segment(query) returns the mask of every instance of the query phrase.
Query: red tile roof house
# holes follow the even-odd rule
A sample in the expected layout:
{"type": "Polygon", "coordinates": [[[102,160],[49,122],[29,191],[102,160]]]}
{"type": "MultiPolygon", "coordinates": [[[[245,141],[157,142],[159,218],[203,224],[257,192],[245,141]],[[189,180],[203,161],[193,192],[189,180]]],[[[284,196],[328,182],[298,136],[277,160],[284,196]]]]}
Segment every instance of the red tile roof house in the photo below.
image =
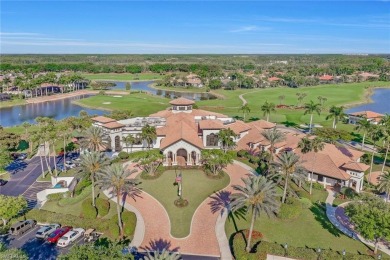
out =
{"type": "MultiPolygon", "coordinates": [[[[144,125],[156,126],[157,137],[152,144],[153,148],[160,149],[164,156],[163,165],[167,166],[174,165],[201,165],[201,150],[206,149],[217,149],[221,148],[218,136],[220,130],[229,128],[234,131],[237,136],[234,140],[236,144],[235,150],[246,150],[257,153],[263,150],[268,150],[270,145],[262,135],[263,130],[275,128],[275,124],[261,120],[245,123],[222,114],[193,108],[194,101],[182,98],[170,101],[171,107],[146,117],[136,117],[118,121],[102,116],[92,118],[94,127],[102,127],[109,140],[109,148],[115,152],[124,151],[130,152],[146,149],[147,143],[140,141],[131,146],[123,141],[123,137],[130,135],[137,137],[144,125]]],[[[359,192],[362,186],[361,177],[367,166],[358,162],[362,153],[344,148],[342,149],[326,143],[326,149],[318,154],[315,165],[313,165],[313,154],[302,155],[302,165],[315,172],[314,179],[326,185],[338,184],[344,186],[354,186],[359,192]]],[[[275,145],[276,153],[287,151],[293,151],[299,154],[297,149],[299,141],[306,135],[285,130],[286,140],[275,145]]]]}
{"type": "Polygon", "coordinates": [[[333,83],[334,79],[334,77],[330,75],[326,75],[326,74],[324,75],[319,77],[320,83],[333,83]]]}
{"type": "Polygon", "coordinates": [[[357,124],[357,122],[365,118],[366,119],[372,123],[370,124],[378,124],[384,116],[385,115],[381,114],[371,111],[358,111],[360,112],[356,112],[348,114],[348,123],[351,124],[357,124]]]}

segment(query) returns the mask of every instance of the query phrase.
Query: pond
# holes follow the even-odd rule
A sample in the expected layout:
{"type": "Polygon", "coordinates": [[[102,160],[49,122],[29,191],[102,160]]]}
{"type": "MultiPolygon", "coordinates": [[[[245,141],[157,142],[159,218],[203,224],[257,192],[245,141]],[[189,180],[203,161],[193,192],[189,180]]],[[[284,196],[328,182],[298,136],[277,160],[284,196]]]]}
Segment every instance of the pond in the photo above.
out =
{"type": "Polygon", "coordinates": [[[388,113],[390,113],[390,88],[377,88],[376,90],[375,88],[371,97],[372,103],[368,103],[356,106],[351,108],[346,111],[347,113],[351,113],[360,111],[364,111],[368,110],[383,114],[388,113]]]}
{"type": "MultiPolygon", "coordinates": [[[[217,98],[215,96],[209,93],[199,93],[183,92],[179,92],[172,90],[173,91],[167,90],[163,90],[155,89],[149,86],[149,85],[153,83],[153,81],[141,81],[137,82],[131,82],[131,89],[134,90],[146,91],[149,92],[154,95],[162,96],[173,99],[174,98],[182,97],[194,100],[213,99],[217,98]]],[[[116,84],[117,85],[111,89],[116,89],[125,90],[125,88],[126,82],[112,82],[116,84]]]]}
{"type": "Polygon", "coordinates": [[[59,120],[72,116],[78,116],[82,109],[92,115],[102,115],[108,112],[95,109],[91,109],[80,106],[72,103],[73,100],[77,100],[91,96],[89,95],[83,95],[48,102],[33,104],[19,105],[17,106],[1,108],[0,111],[0,125],[4,127],[16,126],[24,122],[35,123],[35,118],[40,116],[53,118],[59,120]]]}

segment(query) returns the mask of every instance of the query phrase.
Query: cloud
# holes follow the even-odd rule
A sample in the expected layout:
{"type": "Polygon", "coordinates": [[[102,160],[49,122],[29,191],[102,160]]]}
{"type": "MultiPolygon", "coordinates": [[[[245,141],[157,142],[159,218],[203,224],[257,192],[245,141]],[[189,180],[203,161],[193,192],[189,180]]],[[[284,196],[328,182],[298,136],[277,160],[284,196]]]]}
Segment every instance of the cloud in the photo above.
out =
{"type": "Polygon", "coordinates": [[[268,30],[271,28],[267,27],[261,27],[255,26],[251,25],[253,26],[243,26],[236,29],[231,30],[228,32],[235,33],[247,32],[262,31],[268,30]]]}

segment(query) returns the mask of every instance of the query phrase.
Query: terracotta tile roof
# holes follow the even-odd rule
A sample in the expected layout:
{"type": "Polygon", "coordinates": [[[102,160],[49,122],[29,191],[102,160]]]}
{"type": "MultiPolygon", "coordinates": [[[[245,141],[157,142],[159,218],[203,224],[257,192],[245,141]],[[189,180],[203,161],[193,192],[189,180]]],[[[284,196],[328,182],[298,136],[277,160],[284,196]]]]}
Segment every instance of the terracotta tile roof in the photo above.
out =
{"type": "Polygon", "coordinates": [[[186,123],[185,122],[181,122],[175,126],[172,127],[172,134],[167,135],[167,137],[163,138],[161,142],[160,149],[164,149],[173,144],[181,140],[185,141],[201,149],[203,148],[203,144],[201,139],[198,136],[196,131],[190,126],[186,123]]]}
{"type": "Polygon", "coordinates": [[[124,125],[119,123],[115,121],[116,122],[111,122],[103,124],[103,127],[111,129],[119,128],[124,126],[124,125]]]}
{"type": "Polygon", "coordinates": [[[367,165],[362,163],[356,162],[349,162],[342,165],[342,168],[359,172],[364,172],[371,167],[367,165]]]}
{"type": "Polygon", "coordinates": [[[251,129],[251,127],[242,121],[241,121],[238,120],[233,123],[225,125],[226,128],[230,128],[232,130],[237,134],[239,134],[243,132],[247,131],[251,129]]]}
{"type": "Polygon", "coordinates": [[[199,128],[202,129],[224,129],[225,127],[221,121],[216,119],[217,120],[203,120],[199,121],[199,128]]]}
{"type": "Polygon", "coordinates": [[[270,77],[269,79],[268,77],[268,81],[277,81],[282,80],[280,78],[276,77],[270,77]]]}
{"type": "Polygon", "coordinates": [[[376,186],[377,184],[378,186],[381,177],[384,173],[380,171],[376,171],[371,173],[371,177],[370,179],[370,175],[366,175],[366,177],[367,181],[376,186]]]}
{"type": "Polygon", "coordinates": [[[321,80],[332,80],[335,78],[333,76],[329,75],[324,75],[318,78],[321,80]]]}
{"type": "Polygon", "coordinates": [[[350,115],[355,116],[363,117],[368,119],[379,118],[383,117],[385,115],[371,111],[358,111],[360,112],[355,112],[350,114],[350,115]]]}
{"type": "Polygon", "coordinates": [[[306,136],[305,134],[301,134],[291,133],[290,132],[285,134],[285,140],[281,141],[283,142],[277,143],[275,144],[275,148],[282,148],[280,147],[290,148],[293,150],[297,148],[298,146],[298,144],[302,138],[306,136]]]}
{"type": "Polygon", "coordinates": [[[380,75],[371,73],[365,72],[361,73],[359,75],[366,78],[371,77],[380,77],[378,76],[380,75]]]}
{"type": "Polygon", "coordinates": [[[264,139],[264,138],[258,130],[254,128],[253,128],[248,131],[248,134],[244,135],[237,143],[235,149],[238,150],[249,150],[250,148],[250,143],[255,144],[257,144],[263,141],[264,139]]]}
{"type": "Polygon", "coordinates": [[[248,125],[253,128],[253,127],[260,131],[264,129],[268,129],[272,128],[276,126],[276,124],[269,122],[268,122],[265,120],[256,120],[258,121],[253,121],[246,124],[248,125]]]}
{"type": "Polygon", "coordinates": [[[196,103],[192,100],[180,97],[180,98],[175,99],[169,102],[172,105],[191,105],[196,103]]]}
{"type": "Polygon", "coordinates": [[[114,119],[103,116],[98,116],[96,117],[90,118],[94,121],[102,123],[107,123],[117,121],[115,120],[114,119]]]}

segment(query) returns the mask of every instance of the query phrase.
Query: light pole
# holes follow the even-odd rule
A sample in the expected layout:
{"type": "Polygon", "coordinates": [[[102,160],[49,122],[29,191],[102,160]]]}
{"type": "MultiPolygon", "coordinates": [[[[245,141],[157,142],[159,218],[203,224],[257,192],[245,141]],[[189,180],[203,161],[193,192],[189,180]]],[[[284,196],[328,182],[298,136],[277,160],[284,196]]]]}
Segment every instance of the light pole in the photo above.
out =
{"type": "Polygon", "coordinates": [[[284,245],[285,252],[285,256],[289,255],[288,254],[288,245],[286,242],[284,245]]]}
{"type": "Polygon", "coordinates": [[[382,254],[379,254],[377,258],[379,260],[383,259],[382,258],[382,254]]]}
{"type": "Polygon", "coordinates": [[[342,252],[343,260],[345,259],[346,251],[344,248],[342,252]]]}
{"type": "Polygon", "coordinates": [[[318,260],[322,259],[321,258],[321,248],[318,248],[317,250],[318,256],[318,260]]]}

